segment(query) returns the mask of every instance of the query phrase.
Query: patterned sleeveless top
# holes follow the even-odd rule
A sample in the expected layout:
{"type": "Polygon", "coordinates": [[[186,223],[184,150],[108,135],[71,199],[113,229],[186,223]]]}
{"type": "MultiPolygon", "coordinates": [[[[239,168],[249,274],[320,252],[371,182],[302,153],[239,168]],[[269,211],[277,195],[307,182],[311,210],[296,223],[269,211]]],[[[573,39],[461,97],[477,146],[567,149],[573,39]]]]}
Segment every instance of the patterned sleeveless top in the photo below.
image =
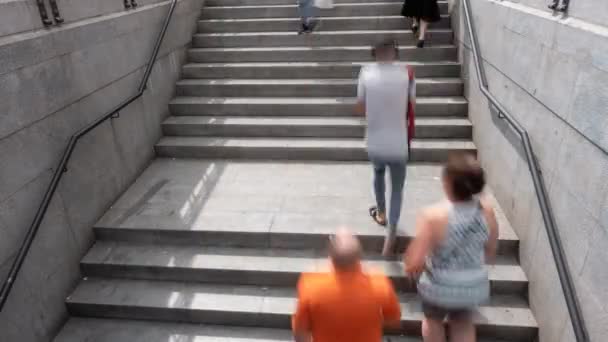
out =
{"type": "Polygon", "coordinates": [[[476,199],[468,202],[453,203],[449,213],[448,222],[445,240],[434,251],[427,261],[427,268],[431,270],[463,270],[478,269],[484,267],[485,263],[485,245],[488,240],[489,236],[488,226],[486,222],[480,202],[476,199]]]}
{"type": "Polygon", "coordinates": [[[443,308],[454,309],[470,309],[484,303],[489,298],[490,288],[487,270],[485,266],[485,245],[489,237],[488,227],[479,201],[475,200],[464,203],[453,203],[449,213],[446,237],[427,259],[426,268],[418,282],[418,291],[424,301],[443,308]]]}

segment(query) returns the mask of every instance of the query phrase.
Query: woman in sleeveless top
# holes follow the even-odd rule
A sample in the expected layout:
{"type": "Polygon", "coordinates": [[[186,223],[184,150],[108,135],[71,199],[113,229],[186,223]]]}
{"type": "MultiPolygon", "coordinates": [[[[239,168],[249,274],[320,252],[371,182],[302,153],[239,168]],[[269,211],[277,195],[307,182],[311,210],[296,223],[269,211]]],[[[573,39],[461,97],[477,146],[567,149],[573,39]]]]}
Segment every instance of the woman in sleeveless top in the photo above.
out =
{"type": "Polygon", "coordinates": [[[417,219],[416,228],[416,237],[408,249],[405,256],[406,273],[418,276],[418,292],[422,299],[424,316],[423,325],[424,342],[446,342],[446,334],[443,321],[448,318],[451,342],[475,342],[475,330],[472,320],[472,313],[476,307],[489,299],[490,288],[487,270],[485,264],[494,260],[496,254],[498,237],[498,226],[493,207],[485,197],[479,195],[486,184],[483,170],[478,162],[473,156],[465,154],[456,154],[450,156],[443,170],[442,181],[447,200],[422,210],[417,219]]]}
{"type": "Polygon", "coordinates": [[[425,37],[428,26],[429,23],[438,21],[441,19],[439,6],[438,5],[437,0],[405,0],[402,9],[402,15],[412,19],[412,30],[415,35],[418,34],[418,40],[417,47],[421,48],[424,47],[425,37]]]}

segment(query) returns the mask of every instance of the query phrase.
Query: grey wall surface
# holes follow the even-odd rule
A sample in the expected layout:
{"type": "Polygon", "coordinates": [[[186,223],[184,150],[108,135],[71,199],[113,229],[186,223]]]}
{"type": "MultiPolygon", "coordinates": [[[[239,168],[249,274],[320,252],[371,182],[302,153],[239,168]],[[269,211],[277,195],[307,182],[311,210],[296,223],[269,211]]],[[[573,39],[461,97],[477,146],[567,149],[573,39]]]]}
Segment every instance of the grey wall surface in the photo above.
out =
{"type": "MultiPolygon", "coordinates": [[[[34,0],[0,0],[0,280],[3,281],[40,202],[61,154],[72,134],[135,93],[156,38],[169,7],[170,1],[154,0],[140,1],[138,10],[124,11],[121,0],[58,0],[67,23],[58,28],[42,29],[34,0]]],[[[168,115],[168,102],[173,95],[174,87],[202,6],[203,0],[180,0],[144,96],[121,112],[120,117],[106,122],[80,141],[19,276],[0,319],[1,341],[6,342],[27,342],[50,341],[66,317],[64,299],[79,277],[78,262],[93,241],[91,226],[132,182],[154,156],[153,145],[160,136],[160,121],[168,115]]]]}
{"type": "MultiPolygon", "coordinates": [[[[496,97],[527,129],[542,169],[559,229],[592,340],[602,342],[608,337],[608,212],[608,27],[595,24],[608,22],[605,0],[572,1],[572,17],[564,19],[549,12],[542,0],[517,3],[509,1],[471,0],[474,20],[490,90],[496,97]]],[[[466,82],[466,95],[470,102],[470,116],[474,124],[474,138],[491,185],[521,239],[521,260],[530,280],[530,301],[540,326],[540,342],[571,342],[575,340],[528,168],[519,139],[488,107],[488,103],[479,90],[467,32],[464,27],[461,1],[455,0],[452,11],[466,82]]]]}

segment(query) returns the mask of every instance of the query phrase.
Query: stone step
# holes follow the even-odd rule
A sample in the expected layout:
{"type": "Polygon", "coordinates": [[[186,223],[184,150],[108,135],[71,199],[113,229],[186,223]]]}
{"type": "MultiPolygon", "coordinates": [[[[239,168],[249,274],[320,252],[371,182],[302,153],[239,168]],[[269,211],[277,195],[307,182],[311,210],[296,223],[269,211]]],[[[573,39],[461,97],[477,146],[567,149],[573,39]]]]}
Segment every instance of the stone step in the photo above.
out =
{"type": "MultiPolygon", "coordinates": [[[[293,5],[295,1],[289,0],[205,0],[205,6],[209,7],[222,6],[252,6],[293,5]]],[[[349,3],[371,3],[378,2],[385,3],[392,2],[399,3],[403,3],[403,0],[334,0],[334,4],[349,3]]]]}
{"type": "MultiPolygon", "coordinates": [[[[299,17],[297,6],[294,3],[286,5],[266,5],[244,6],[228,6],[204,7],[202,13],[202,18],[207,19],[229,19],[278,18],[291,17],[295,18],[299,17]]],[[[321,17],[342,17],[365,16],[392,16],[401,14],[402,3],[398,2],[374,2],[372,3],[340,3],[335,5],[333,9],[322,10],[317,14],[321,17]]],[[[448,14],[448,4],[446,0],[439,3],[441,15],[448,14]]]]}
{"type": "MultiPolygon", "coordinates": [[[[153,281],[85,278],[66,300],[69,313],[74,316],[105,318],[120,318],[142,320],[175,321],[199,324],[216,324],[289,329],[296,301],[294,288],[226,285],[153,281]]],[[[491,338],[502,338],[514,341],[532,341],[537,331],[537,324],[524,299],[514,296],[494,296],[488,305],[480,307],[474,318],[479,335],[491,338]]],[[[420,300],[415,295],[409,294],[400,295],[402,311],[402,332],[419,336],[422,316],[420,300]]]]}
{"type": "MultiPolygon", "coordinates": [[[[325,252],[299,250],[224,248],[159,244],[146,245],[99,241],[95,244],[81,262],[81,269],[85,277],[100,277],[208,283],[226,283],[244,285],[277,286],[295,287],[300,274],[304,272],[321,272],[331,269],[325,252]]],[[[527,277],[514,257],[499,259],[496,265],[489,267],[492,294],[507,294],[524,296],[527,289],[527,277]]],[[[414,284],[404,273],[401,261],[382,261],[380,255],[371,255],[365,262],[365,266],[371,271],[381,271],[389,277],[400,291],[416,292],[414,284]]]]}
{"type": "MultiPolygon", "coordinates": [[[[176,97],[170,102],[169,107],[172,114],[178,116],[195,116],[199,115],[228,116],[315,116],[354,116],[355,98],[289,98],[285,97],[271,98],[253,97],[249,98],[233,97],[176,97]]],[[[417,97],[416,115],[421,117],[425,116],[444,117],[457,116],[461,117],[466,116],[468,105],[467,101],[462,97],[417,97]]]]}
{"type": "MultiPolygon", "coordinates": [[[[349,79],[188,79],[177,81],[176,92],[178,96],[228,97],[350,97],[357,97],[357,79],[349,79]]],[[[463,96],[463,81],[458,78],[417,78],[416,94],[421,97],[430,96],[463,96]]]]}
{"type": "MultiPolygon", "coordinates": [[[[212,116],[183,116],[177,117],[173,116],[165,120],[162,125],[164,136],[211,136],[232,137],[236,136],[245,137],[288,137],[363,138],[365,133],[365,123],[363,119],[358,117],[238,117],[222,116],[218,117],[212,116]]],[[[437,139],[472,139],[472,124],[467,118],[422,118],[416,120],[416,137],[422,139],[432,138],[437,139]]]]}
{"type": "MultiPolygon", "coordinates": [[[[209,79],[228,78],[233,79],[238,78],[257,79],[261,78],[276,79],[321,78],[357,78],[361,67],[367,63],[355,62],[328,62],[324,63],[310,62],[296,62],[292,63],[191,63],[183,66],[182,77],[186,78],[209,79]]],[[[406,63],[415,69],[416,78],[434,77],[441,78],[460,77],[460,64],[455,62],[412,62],[406,63]]]]}
{"type": "MultiPolygon", "coordinates": [[[[156,144],[155,149],[158,156],[173,158],[219,158],[257,160],[294,160],[339,161],[367,161],[368,157],[363,139],[349,138],[255,138],[201,137],[164,137],[156,144]]],[[[425,139],[412,141],[410,160],[414,162],[444,162],[451,152],[476,152],[476,147],[470,140],[429,140],[425,139]]]]}
{"type": "MultiPolygon", "coordinates": [[[[295,31],[299,30],[301,22],[299,18],[295,17],[288,17],[286,18],[223,19],[207,19],[198,21],[198,32],[203,33],[253,32],[278,31],[295,31]]],[[[412,21],[399,15],[394,15],[390,16],[373,16],[351,17],[323,17],[320,32],[327,31],[356,30],[406,30],[411,28],[412,21]]],[[[449,15],[443,15],[440,21],[431,25],[431,29],[451,29],[449,15]]]]}
{"type": "MultiPolygon", "coordinates": [[[[373,60],[370,46],[328,46],[324,47],[257,47],[235,48],[193,48],[188,50],[189,61],[193,63],[227,63],[250,62],[365,62],[373,60]]],[[[399,46],[400,60],[411,62],[432,62],[457,61],[457,48],[453,45],[432,45],[421,49],[411,46],[399,46]]]]}
{"type": "MultiPolygon", "coordinates": [[[[385,231],[368,216],[368,209],[375,200],[371,190],[371,167],[369,163],[335,162],[280,162],[235,160],[161,159],[154,161],[128,190],[113,205],[94,226],[95,234],[99,240],[172,245],[223,247],[301,249],[325,251],[328,238],[340,226],[351,227],[361,240],[366,251],[381,251],[385,231]],[[331,214],[321,215],[329,209],[331,214]]],[[[416,216],[422,208],[444,198],[441,179],[442,165],[409,163],[398,234],[399,251],[403,251],[407,242],[415,235],[416,216]]],[[[519,241],[500,207],[491,195],[491,188],[485,192],[494,201],[499,225],[499,254],[517,258],[519,241]]]]}
{"type": "MultiPolygon", "coordinates": [[[[193,324],[166,322],[118,319],[80,318],[71,318],[53,341],[58,342],[197,342],[293,342],[292,330],[282,329],[193,324]]],[[[421,337],[415,337],[387,335],[384,341],[391,342],[422,342],[421,337]]],[[[478,342],[507,342],[493,339],[482,339],[478,342]]]]}
{"type": "MultiPolygon", "coordinates": [[[[331,31],[323,30],[307,35],[300,35],[297,31],[271,32],[214,33],[201,33],[193,35],[193,48],[208,48],[259,47],[310,46],[314,47],[344,45],[367,45],[372,46],[378,42],[388,39],[395,39],[399,45],[408,46],[414,46],[419,38],[410,30],[375,30],[331,31]]],[[[426,40],[429,46],[451,44],[453,40],[453,31],[449,29],[432,29],[427,32],[426,40]]]]}
{"type": "MultiPolygon", "coordinates": [[[[348,220],[315,220],[304,214],[293,214],[279,215],[279,219],[292,222],[293,226],[300,227],[292,229],[284,226],[275,228],[270,232],[250,227],[251,223],[235,224],[232,218],[256,220],[260,219],[260,214],[244,213],[222,213],[205,215],[212,220],[231,220],[223,225],[219,223],[194,229],[184,229],[164,223],[161,217],[156,223],[140,222],[136,225],[131,224],[127,227],[119,227],[108,223],[109,219],[102,219],[94,228],[96,236],[99,241],[126,242],[155,244],[195,245],[199,248],[203,246],[247,248],[275,248],[279,249],[288,248],[299,250],[317,248],[324,251],[329,236],[335,233],[336,227],[348,220]],[[158,228],[159,223],[164,226],[158,228]]],[[[360,220],[361,224],[356,227],[357,234],[366,250],[381,250],[384,239],[384,232],[376,227],[370,227],[360,220]]],[[[512,233],[501,234],[498,253],[503,256],[516,257],[520,240],[512,233]]],[[[411,233],[401,230],[397,239],[398,250],[403,251],[412,238],[411,233]]],[[[410,216],[409,221],[413,220],[413,213],[407,212],[403,213],[410,216]]],[[[362,212],[366,208],[357,208],[362,212]]]]}

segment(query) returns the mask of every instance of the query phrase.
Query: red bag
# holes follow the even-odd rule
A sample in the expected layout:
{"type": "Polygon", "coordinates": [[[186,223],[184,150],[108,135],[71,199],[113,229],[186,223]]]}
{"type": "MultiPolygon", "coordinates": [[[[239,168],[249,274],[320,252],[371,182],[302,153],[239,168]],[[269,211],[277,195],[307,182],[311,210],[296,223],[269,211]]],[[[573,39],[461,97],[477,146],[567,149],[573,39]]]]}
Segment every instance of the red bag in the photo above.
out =
{"type": "MultiPolygon", "coordinates": [[[[414,105],[411,100],[411,99],[408,98],[407,112],[408,136],[408,150],[410,144],[412,140],[415,135],[415,110],[414,105]]],[[[415,76],[413,68],[412,67],[408,65],[407,67],[409,79],[413,80],[415,76]]]]}

